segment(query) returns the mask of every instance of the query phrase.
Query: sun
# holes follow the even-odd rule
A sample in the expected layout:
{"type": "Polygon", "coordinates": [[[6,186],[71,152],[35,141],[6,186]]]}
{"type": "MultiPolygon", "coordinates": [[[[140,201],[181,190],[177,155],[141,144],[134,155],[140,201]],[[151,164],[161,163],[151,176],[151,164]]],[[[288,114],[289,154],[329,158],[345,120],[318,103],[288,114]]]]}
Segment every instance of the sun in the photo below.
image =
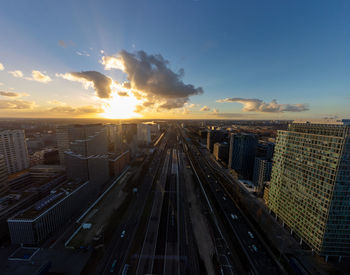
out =
{"type": "Polygon", "coordinates": [[[134,111],[137,104],[139,103],[137,99],[131,94],[127,96],[121,96],[116,93],[113,93],[112,97],[107,101],[105,107],[104,106],[104,111],[101,115],[102,117],[112,119],[125,119],[137,117],[138,117],[142,116],[134,111]]]}

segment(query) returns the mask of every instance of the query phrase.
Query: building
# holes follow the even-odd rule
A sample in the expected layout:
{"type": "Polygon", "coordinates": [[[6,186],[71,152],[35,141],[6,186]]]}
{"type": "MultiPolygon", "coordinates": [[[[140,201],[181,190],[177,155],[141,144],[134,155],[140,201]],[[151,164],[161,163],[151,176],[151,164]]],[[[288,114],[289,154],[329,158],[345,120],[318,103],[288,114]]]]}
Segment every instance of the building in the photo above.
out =
{"type": "Polygon", "coordinates": [[[256,157],[264,158],[269,160],[273,158],[273,156],[275,144],[271,142],[267,142],[263,143],[259,143],[257,149],[256,157]]]}
{"type": "Polygon", "coordinates": [[[220,143],[221,142],[224,140],[224,132],[221,130],[209,130],[207,134],[207,148],[211,154],[212,153],[213,153],[214,144],[218,142],[220,143]]]}
{"type": "Polygon", "coordinates": [[[141,124],[137,124],[137,139],[139,143],[140,144],[149,145],[151,142],[151,127],[149,124],[139,123],[141,124]]]}
{"type": "Polygon", "coordinates": [[[49,195],[28,208],[19,212],[7,220],[8,226],[10,233],[12,244],[38,245],[48,238],[52,233],[67,222],[72,217],[81,211],[81,208],[85,206],[88,190],[89,182],[77,182],[67,181],[52,191],[49,195]]]}
{"type": "Polygon", "coordinates": [[[99,185],[104,184],[109,178],[108,142],[107,133],[106,128],[102,125],[84,125],[86,126],[73,127],[70,136],[74,141],[70,142],[69,150],[65,151],[65,160],[67,168],[67,177],[72,180],[77,179],[84,181],[88,180],[93,184],[97,183],[99,185]]]}
{"type": "Polygon", "coordinates": [[[3,155],[0,155],[0,198],[5,194],[8,189],[8,170],[7,168],[5,159],[3,155]]]}
{"type": "Polygon", "coordinates": [[[254,134],[240,133],[235,134],[231,134],[230,140],[229,155],[229,168],[232,169],[241,176],[247,179],[251,179],[253,175],[254,163],[258,142],[257,138],[254,134]]]}
{"type": "Polygon", "coordinates": [[[299,237],[318,254],[327,258],[331,256],[346,257],[350,256],[350,130],[350,119],[341,121],[328,121],[300,122],[296,121],[289,125],[288,130],[278,131],[274,156],[274,160],[269,191],[268,207],[299,237]]]}
{"type": "Polygon", "coordinates": [[[22,130],[6,130],[0,132],[0,154],[4,156],[8,170],[9,174],[15,173],[19,171],[23,170],[29,167],[29,160],[24,131],[22,130]]]}
{"type": "Polygon", "coordinates": [[[59,126],[56,128],[56,132],[57,146],[58,147],[60,164],[63,165],[65,165],[65,157],[64,152],[68,150],[69,150],[70,139],[69,134],[69,125],[64,125],[66,126],[59,126]]]}
{"type": "Polygon", "coordinates": [[[118,155],[114,155],[110,156],[109,160],[109,164],[110,172],[111,177],[114,177],[120,175],[130,163],[130,151],[126,151],[118,155]]]}
{"type": "Polygon", "coordinates": [[[266,181],[270,181],[271,174],[272,168],[272,160],[271,160],[264,158],[260,158],[256,157],[255,160],[253,178],[253,183],[256,187],[257,185],[258,195],[262,197],[264,191],[265,183],[266,181]]]}
{"type": "Polygon", "coordinates": [[[214,145],[213,154],[216,160],[219,160],[225,163],[227,163],[228,159],[229,151],[229,147],[228,143],[224,142],[225,143],[215,143],[214,145]]]}

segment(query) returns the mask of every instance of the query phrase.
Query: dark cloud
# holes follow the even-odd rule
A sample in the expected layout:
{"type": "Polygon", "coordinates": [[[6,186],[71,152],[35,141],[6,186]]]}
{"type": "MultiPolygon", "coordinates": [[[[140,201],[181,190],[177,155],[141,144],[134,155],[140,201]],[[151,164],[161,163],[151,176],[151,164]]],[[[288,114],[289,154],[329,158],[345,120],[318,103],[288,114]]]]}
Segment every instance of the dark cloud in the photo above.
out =
{"type": "MultiPolygon", "coordinates": [[[[110,98],[111,94],[111,89],[112,79],[96,71],[85,71],[81,72],[73,72],[69,74],[75,78],[82,79],[83,79],[87,81],[92,82],[98,96],[98,97],[103,98],[110,98]]],[[[73,80],[75,79],[71,79],[69,80],[73,80]]]]}
{"type": "Polygon", "coordinates": [[[105,69],[112,69],[110,68],[120,69],[126,73],[129,81],[123,85],[128,86],[132,89],[140,91],[143,99],[147,99],[147,102],[155,106],[165,109],[181,108],[188,101],[190,96],[202,94],[204,90],[200,87],[196,87],[190,84],[185,84],[182,80],[185,71],[181,69],[177,72],[172,71],[169,67],[169,62],[162,57],[162,55],[149,55],[143,51],[139,51],[135,53],[130,53],[124,50],[116,56],[107,56],[103,57],[101,63],[105,65],[105,69]]]}
{"type": "Polygon", "coordinates": [[[19,94],[14,92],[0,91],[0,96],[13,97],[18,97],[21,95],[19,94]]]}
{"type": "Polygon", "coordinates": [[[293,112],[301,112],[309,110],[309,108],[307,104],[278,104],[276,100],[272,100],[271,102],[267,103],[259,99],[255,99],[235,98],[224,98],[226,99],[221,99],[216,101],[221,103],[226,102],[236,102],[242,104],[243,104],[243,111],[252,112],[263,112],[272,113],[293,112]]]}

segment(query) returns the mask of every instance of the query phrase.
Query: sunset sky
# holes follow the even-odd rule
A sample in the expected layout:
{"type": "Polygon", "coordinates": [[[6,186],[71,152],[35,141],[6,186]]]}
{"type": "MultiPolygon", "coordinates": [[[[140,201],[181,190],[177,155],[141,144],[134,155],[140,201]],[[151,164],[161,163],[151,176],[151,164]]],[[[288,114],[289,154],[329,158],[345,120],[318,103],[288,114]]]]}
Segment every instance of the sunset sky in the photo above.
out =
{"type": "Polygon", "coordinates": [[[75,117],[140,118],[267,119],[322,118],[327,117],[350,118],[350,1],[260,1],[169,0],[149,1],[14,1],[1,2],[0,20],[0,117],[75,117]]]}

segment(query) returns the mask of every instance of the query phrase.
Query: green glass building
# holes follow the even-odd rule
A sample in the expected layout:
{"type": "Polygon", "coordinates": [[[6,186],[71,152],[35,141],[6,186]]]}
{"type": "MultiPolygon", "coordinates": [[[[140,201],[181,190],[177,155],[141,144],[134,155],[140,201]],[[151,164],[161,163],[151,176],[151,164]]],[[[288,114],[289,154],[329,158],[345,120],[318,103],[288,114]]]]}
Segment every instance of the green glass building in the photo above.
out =
{"type": "Polygon", "coordinates": [[[278,131],[274,155],[268,202],[268,207],[299,237],[318,254],[327,258],[331,256],[346,257],[350,256],[350,120],[342,120],[340,121],[296,122],[291,123],[286,131],[278,131]]]}

